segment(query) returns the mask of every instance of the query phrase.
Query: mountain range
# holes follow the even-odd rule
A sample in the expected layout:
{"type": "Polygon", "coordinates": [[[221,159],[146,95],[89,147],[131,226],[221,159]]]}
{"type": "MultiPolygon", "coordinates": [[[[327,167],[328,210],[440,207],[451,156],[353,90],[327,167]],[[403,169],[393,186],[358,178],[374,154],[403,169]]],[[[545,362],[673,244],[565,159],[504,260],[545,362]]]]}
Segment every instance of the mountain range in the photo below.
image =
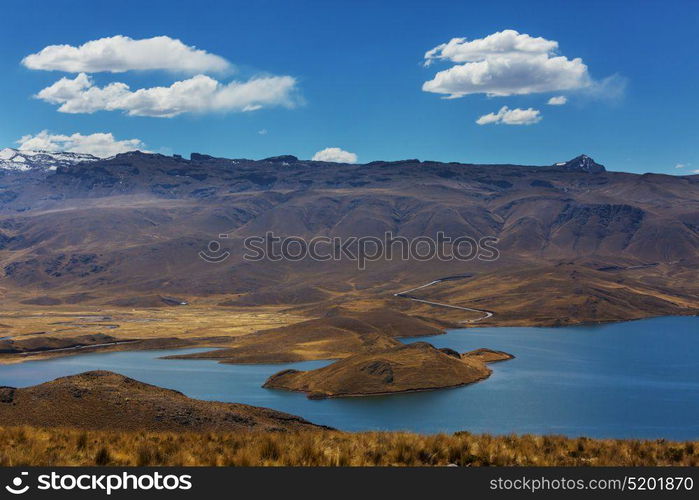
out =
{"type": "MultiPolygon", "coordinates": [[[[309,161],[286,155],[259,160],[218,158],[193,152],[189,158],[132,152],[105,159],[71,153],[33,153],[6,149],[1,151],[0,186],[0,295],[5,302],[50,305],[92,304],[130,307],[196,304],[247,307],[261,305],[283,306],[312,315],[338,306],[358,310],[377,307],[434,315],[435,308],[393,294],[445,276],[470,275],[470,279],[446,281],[430,289],[429,296],[441,303],[460,304],[497,313],[482,324],[555,324],[635,318],[659,314],[695,314],[699,305],[699,176],[642,175],[609,171],[586,155],[548,166],[461,164],[412,159],[351,164],[309,161]],[[454,237],[497,237],[498,261],[377,261],[360,271],[354,261],[250,261],[243,259],[243,239],[270,231],[280,236],[383,237],[386,232],[412,239],[442,233],[454,237]],[[213,239],[231,255],[218,265],[198,258],[213,239]],[[169,305],[162,297],[177,297],[169,305]]],[[[443,309],[438,314],[454,321],[465,312],[443,309]]]]}

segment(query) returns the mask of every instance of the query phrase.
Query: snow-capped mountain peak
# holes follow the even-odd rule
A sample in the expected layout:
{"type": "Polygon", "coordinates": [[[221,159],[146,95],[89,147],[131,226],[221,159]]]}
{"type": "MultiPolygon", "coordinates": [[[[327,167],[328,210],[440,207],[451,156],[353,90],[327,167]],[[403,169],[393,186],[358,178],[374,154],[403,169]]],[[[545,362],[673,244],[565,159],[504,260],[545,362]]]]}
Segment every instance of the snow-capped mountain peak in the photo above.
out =
{"type": "Polygon", "coordinates": [[[29,150],[20,150],[12,148],[0,149],[0,169],[18,171],[41,170],[55,170],[60,166],[70,166],[82,162],[99,160],[100,158],[89,154],[68,152],[56,152],[29,150]]]}
{"type": "Polygon", "coordinates": [[[607,171],[604,166],[595,162],[592,158],[584,154],[583,154],[575,158],[566,162],[560,162],[553,165],[556,167],[568,171],[592,173],[599,173],[607,171]]]}

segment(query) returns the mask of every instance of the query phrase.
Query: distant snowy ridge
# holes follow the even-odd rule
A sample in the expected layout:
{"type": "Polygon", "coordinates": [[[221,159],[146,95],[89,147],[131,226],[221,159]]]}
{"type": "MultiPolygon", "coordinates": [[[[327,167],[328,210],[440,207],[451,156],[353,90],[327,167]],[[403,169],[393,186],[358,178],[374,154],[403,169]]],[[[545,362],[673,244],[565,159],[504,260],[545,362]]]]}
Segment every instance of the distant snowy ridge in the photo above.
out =
{"type": "Polygon", "coordinates": [[[607,171],[604,166],[595,162],[592,158],[584,154],[583,154],[575,158],[566,162],[559,162],[554,164],[554,167],[556,167],[566,171],[592,173],[599,173],[607,171]]]}
{"type": "Polygon", "coordinates": [[[33,170],[55,170],[60,166],[70,166],[81,162],[96,161],[101,159],[90,154],[67,152],[54,152],[44,151],[22,150],[11,148],[0,149],[0,170],[26,171],[33,170]]]}

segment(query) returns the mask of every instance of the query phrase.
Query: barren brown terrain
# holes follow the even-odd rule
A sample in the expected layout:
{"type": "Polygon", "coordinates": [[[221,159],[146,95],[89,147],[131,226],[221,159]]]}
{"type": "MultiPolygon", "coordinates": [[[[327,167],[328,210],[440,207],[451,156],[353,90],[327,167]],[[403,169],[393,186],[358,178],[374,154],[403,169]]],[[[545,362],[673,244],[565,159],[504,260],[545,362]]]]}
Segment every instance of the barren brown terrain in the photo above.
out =
{"type": "Polygon", "coordinates": [[[216,315],[227,308],[276,307],[313,319],[336,305],[359,311],[388,308],[457,322],[470,318],[466,312],[430,307],[392,297],[394,293],[448,275],[469,274],[469,279],[443,283],[425,293],[444,302],[497,312],[482,325],[548,325],[621,320],[657,315],[697,313],[698,303],[699,177],[576,170],[575,160],[567,168],[506,165],[475,165],[411,160],[351,165],[304,161],[288,156],[257,161],[220,159],[193,153],[191,160],[135,152],[92,163],[59,168],[56,172],[3,172],[0,176],[0,294],[6,309],[36,305],[46,310],[79,307],[85,310],[172,308],[187,316],[186,309],[201,305],[216,315]],[[360,271],[353,261],[245,261],[243,238],[263,235],[270,230],[279,236],[384,236],[385,231],[408,238],[437,235],[498,238],[498,260],[378,260],[360,271]],[[197,255],[216,239],[232,254],[220,264],[206,262],[197,255]]]}

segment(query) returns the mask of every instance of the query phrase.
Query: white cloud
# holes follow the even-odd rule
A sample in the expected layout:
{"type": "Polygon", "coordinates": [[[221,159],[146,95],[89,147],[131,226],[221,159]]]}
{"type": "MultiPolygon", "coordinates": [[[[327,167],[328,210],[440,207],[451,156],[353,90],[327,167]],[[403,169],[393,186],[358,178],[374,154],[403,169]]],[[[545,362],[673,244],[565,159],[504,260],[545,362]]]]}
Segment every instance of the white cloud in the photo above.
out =
{"type": "Polygon", "coordinates": [[[244,82],[234,81],[225,84],[205,75],[197,75],[186,80],[178,81],[167,87],[144,88],[133,91],[125,83],[115,82],[102,87],[95,86],[90,76],[80,73],[73,79],[63,77],[52,85],[41,90],[35,97],[59,106],[58,111],[66,113],[92,113],[98,111],[124,111],[127,115],[138,116],[171,117],[186,113],[225,112],[245,112],[273,106],[294,107],[298,101],[296,95],[296,80],[289,76],[277,76],[257,77],[244,82]]]}
{"type": "Polygon", "coordinates": [[[221,57],[185,44],[179,40],[164,36],[135,40],[129,37],[118,35],[87,42],[81,46],[61,45],[52,45],[24,58],[22,64],[28,68],[39,70],[57,70],[72,73],[81,73],[108,72],[117,73],[132,70],[162,70],[179,71],[193,74],[212,71],[219,72],[231,69],[231,64],[221,57]]]}
{"type": "Polygon", "coordinates": [[[542,118],[539,111],[532,108],[524,109],[519,108],[511,109],[504,105],[497,113],[490,113],[477,118],[476,123],[480,125],[503,123],[509,125],[528,125],[538,123],[542,118]]]}
{"type": "Polygon", "coordinates": [[[266,135],[268,134],[268,130],[266,129],[261,129],[256,132],[260,135],[266,135]]]}
{"type": "Polygon", "coordinates": [[[563,105],[567,103],[567,98],[564,96],[555,96],[550,98],[547,102],[548,105],[558,106],[563,105]]]}
{"type": "Polygon", "coordinates": [[[469,94],[483,93],[493,96],[502,96],[576,89],[589,86],[591,82],[587,67],[580,58],[570,59],[556,54],[558,42],[525,34],[521,34],[514,30],[505,30],[490,35],[484,38],[468,41],[464,38],[455,38],[428,51],[425,55],[425,64],[429,65],[436,60],[447,60],[457,64],[448,69],[438,72],[433,79],[423,83],[423,91],[445,94],[450,98],[459,98],[469,94]]]}
{"type": "Polygon", "coordinates": [[[677,163],[675,166],[676,169],[682,169],[687,167],[687,164],[683,163],[677,163]]]}
{"type": "Polygon", "coordinates": [[[333,162],[340,163],[356,163],[358,159],[356,154],[346,151],[336,147],[330,147],[317,152],[316,152],[312,158],[313,161],[333,162]]]}
{"type": "Polygon", "coordinates": [[[469,42],[466,38],[453,38],[448,43],[442,44],[432,49],[425,54],[425,64],[429,65],[435,60],[445,59],[459,63],[483,60],[492,55],[513,56],[524,54],[547,54],[558,50],[558,42],[547,40],[541,37],[532,37],[527,34],[520,34],[514,30],[504,30],[490,35],[482,39],[476,39],[469,42]]]}
{"type": "Polygon", "coordinates": [[[35,135],[25,135],[17,141],[20,150],[38,150],[54,152],[70,152],[91,154],[98,157],[108,157],[121,153],[136,150],[144,151],[144,143],[138,139],[116,140],[112,133],[96,133],[85,135],[77,133],[71,135],[51,134],[48,130],[44,130],[35,135]]]}
{"type": "Polygon", "coordinates": [[[693,172],[691,173],[695,174],[699,174],[699,169],[696,169],[691,171],[693,172]]]}

